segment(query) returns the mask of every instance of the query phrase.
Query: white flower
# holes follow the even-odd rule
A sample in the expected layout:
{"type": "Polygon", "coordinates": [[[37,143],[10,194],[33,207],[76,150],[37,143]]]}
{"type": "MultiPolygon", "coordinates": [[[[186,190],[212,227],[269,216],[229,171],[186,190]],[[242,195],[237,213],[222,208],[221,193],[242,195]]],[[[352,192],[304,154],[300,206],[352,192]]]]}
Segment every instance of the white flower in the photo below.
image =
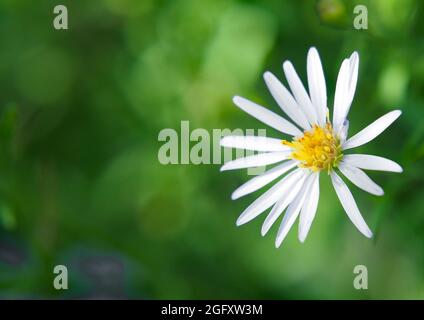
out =
{"type": "Polygon", "coordinates": [[[311,47],[307,57],[307,72],[309,95],[289,60],[283,63],[283,69],[292,93],[270,72],[265,72],[264,79],[273,97],[292,122],[257,104],[241,97],[235,96],[232,101],[240,108],[252,116],[280,132],[291,136],[291,141],[267,137],[245,136],[227,136],[221,139],[221,146],[259,151],[262,153],[230,161],[222,166],[221,171],[281,163],[246,182],[232,193],[233,200],[254,192],[280,177],[278,182],[252,203],[238,218],[237,225],[241,225],[250,221],[266,210],[272,207],[262,226],[261,232],[264,236],[282,213],[286,211],[279,228],[275,244],[278,248],[299,215],[299,241],[304,242],[316,213],[319,197],[319,174],[324,170],[329,174],[336,193],[349,218],[362,234],[370,238],[372,233],[363,218],[349,189],[336,171],[337,169],[356,186],[372,194],[381,196],[385,192],[361,169],[397,172],[402,172],[402,168],[395,162],[378,156],[362,154],[344,154],[347,150],[360,146],[374,139],[400,116],[401,111],[397,110],[387,113],[350,138],[347,138],[348,124],[347,116],[354,96],[358,75],[359,57],[357,51],[343,61],[337,79],[332,122],[330,122],[327,104],[326,85],[321,63],[317,50],[311,47]]]}

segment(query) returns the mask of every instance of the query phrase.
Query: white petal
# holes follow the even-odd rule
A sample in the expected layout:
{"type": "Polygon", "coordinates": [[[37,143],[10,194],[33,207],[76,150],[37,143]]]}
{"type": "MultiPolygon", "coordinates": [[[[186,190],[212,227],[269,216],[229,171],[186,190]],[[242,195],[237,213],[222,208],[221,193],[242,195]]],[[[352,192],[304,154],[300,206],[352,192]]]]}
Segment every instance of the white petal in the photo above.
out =
{"type": "Polygon", "coordinates": [[[226,136],[221,139],[220,144],[221,146],[225,147],[242,149],[258,151],[266,152],[281,151],[285,151],[290,150],[290,147],[283,145],[281,139],[272,138],[261,136],[226,136]]]}
{"type": "Polygon", "coordinates": [[[273,97],[282,110],[297,124],[301,127],[306,130],[310,129],[311,127],[307,119],[302,110],[297,103],[291,94],[279,80],[270,72],[264,72],[264,79],[266,84],[273,97]]]}
{"type": "Polygon", "coordinates": [[[232,193],[231,198],[234,200],[253,192],[261,188],[277,178],[285,173],[291,169],[298,164],[298,161],[290,160],[279,165],[251,179],[239,187],[232,193]]]}
{"type": "Polygon", "coordinates": [[[291,62],[287,61],[283,63],[283,69],[292,92],[298,104],[302,109],[310,124],[317,124],[317,117],[316,112],[308,95],[304,87],[291,62]]]}
{"type": "Polygon", "coordinates": [[[221,167],[220,171],[239,169],[262,166],[276,163],[287,159],[291,152],[292,151],[285,151],[281,152],[276,152],[262,153],[240,158],[230,161],[226,163],[221,167]]]}
{"type": "Polygon", "coordinates": [[[279,198],[283,196],[291,186],[293,182],[297,181],[301,176],[304,170],[297,169],[286,176],[277,183],[266,192],[258,198],[247,208],[243,212],[236,221],[237,227],[250,221],[256,217],[277,202],[279,198]]]}
{"type": "Polygon", "coordinates": [[[297,136],[303,134],[298,128],[288,121],[280,116],[269,110],[257,104],[246,99],[241,97],[235,96],[232,101],[240,108],[244,111],[257,119],[262,122],[275,129],[279,131],[293,136],[297,136]]]}
{"type": "Polygon", "coordinates": [[[336,132],[339,132],[344,120],[344,115],[346,110],[347,102],[346,98],[348,94],[348,88],[349,72],[350,68],[348,59],[345,59],[342,63],[338,75],[336,85],[335,95],[334,99],[333,118],[333,127],[336,132]]]}
{"type": "Polygon", "coordinates": [[[401,166],[395,162],[391,160],[381,157],[372,155],[360,154],[351,154],[343,156],[343,162],[361,169],[370,170],[384,171],[395,172],[402,172],[403,170],[401,166]]]}
{"type": "Polygon", "coordinates": [[[378,185],[364,172],[360,169],[356,167],[350,165],[342,161],[339,166],[340,171],[354,184],[358,187],[370,193],[381,197],[384,193],[383,189],[378,185]]]}
{"type": "Polygon", "coordinates": [[[339,132],[343,123],[347,116],[355,93],[358,75],[359,60],[359,56],[357,52],[354,52],[349,59],[344,60],[340,69],[339,74],[337,80],[334,104],[333,122],[333,126],[336,132],[339,132]]]}
{"type": "Polygon", "coordinates": [[[266,218],[262,226],[261,231],[262,236],[264,236],[286,208],[293,200],[299,192],[307,176],[306,170],[301,177],[286,189],[284,194],[280,194],[280,199],[276,202],[274,206],[266,218]]]}
{"type": "Polygon", "coordinates": [[[313,174],[313,179],[311,183],[310,188],[307,193],[308,195],[304,203],[300,214],[299,227],[299,232],[298,236],[300,241],[303,242],[306,238],[309,231],[317,210],[318,203],[319,197],[319,172],[313,174]]]}
{"type": "Polygon", "coordinates": [[[285,238],[295,221],[307,196],[307,192],[312,181],[313,176],[309,175],[303,185],[301,189],[293,201],[289,206],[284,216],[279,228],[275,242],[275,246],[278,248],[281,244],[285,238]]]}
{"type": "Polygon", "coordinates": [[[401,110],[396,110],[391,112],[390,112],[379,118],[371,124],[349,139],[345,143],[343,146],[344,150],[353,148],[367,143],[372,140],[380,134],[398,118],[401,114],[401,110]]]}
{"type": "Polygon", "coordinates": [[[327,103],[326,84],[322,66],[320,58],[316,48],[312,47],[308,52],[307,61],[307,69],[308,83],[309,91],[312,103],[316,110],[318,117],[318,121],[321,125],[325,124],[326,117],[327,103]]]}
{"type": "Polygon", "coordinates": [[[346,140],[348,135],[349,125],[349,120],[345,119],[345,120],[342,125],[339,131],[339,134],[340,142],[342,145],[344,144],[346,140]]]}
{"type": "Polygon", "coordinates": [[[346,112],[345,110],[344,118],[346,118],[348,114],[351,105],[355,94],[358,76],[359,60],[359,56],[357,52],[353,52],[349,59],[349,66],[350,68],[348,86],[347,107],[346,112]]]}
{"type": "Polygon", "coordinates": [[[331,178],[334,188],[339,199],[343,207],[349,218],[359,231],[367,237],[370,238],[372,237],[372,233],[363,218],[349,189],[340,177],[333,171],[331,174],[331,178]]]}

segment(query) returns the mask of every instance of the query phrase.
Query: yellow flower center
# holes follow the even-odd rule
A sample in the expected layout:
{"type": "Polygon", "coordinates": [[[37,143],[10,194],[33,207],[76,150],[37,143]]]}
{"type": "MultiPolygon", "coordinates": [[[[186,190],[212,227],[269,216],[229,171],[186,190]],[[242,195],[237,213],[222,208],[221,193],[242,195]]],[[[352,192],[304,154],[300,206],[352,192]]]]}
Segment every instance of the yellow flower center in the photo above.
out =
{"type": "Polygon", "coordinates": [[[281,142],[285,145],[291,147],[293,151],[290,156],[290,158],[300,161],[300,166],[304,168],[308,168],[314,171],[326,170],[329,171],[336,167],[343,156],[340,141],[340,139],[336,136],[330,123],[327,123],[323,128],[315,124],[312,129],[308,131],[305,131],[303,136],[295,139],[291,142],[284,140],[281,142]]]}

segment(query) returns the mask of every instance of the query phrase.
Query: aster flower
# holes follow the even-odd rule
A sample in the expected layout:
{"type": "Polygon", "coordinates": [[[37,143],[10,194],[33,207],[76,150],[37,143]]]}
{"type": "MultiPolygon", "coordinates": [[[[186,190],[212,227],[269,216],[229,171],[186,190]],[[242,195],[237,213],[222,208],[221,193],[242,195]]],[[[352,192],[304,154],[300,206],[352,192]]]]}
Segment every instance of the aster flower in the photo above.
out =
{"type": "Polygon", "coordinates": [[[402,172],[402,168],[393,161],[379,156],[363,154],[346,154],[348,150],[366,144],[380,134],[400,116],[401,111],[397,110],[387,113],[353,136],[348,138],[348,115],[355,91],[358,75],[359,57],[357,51],[343,61],[337,79],[332,118],[331,122],[327,103],[326,84],[320,59],[317,50],[312,47],[307,55],[307,75],[309,95],[290,61],[283,62],[283,69],[292,93],[270,72],[264,72],[264,80],[273,97],[291,122],[269,110],[253,102],[241,97],[235,96],[232,101],[241,109],[260,121],[290,137],[289,139],[252,136],[227,136],[222,138],[220,146],[258,151],[261,153],[230,161],[221,167],[221,171],[279,164],[246,182],[234,191],[232,195],[233,200],[251,193],[278,179],[276,183],[242,212],[237,221],[238,226],[247,223],[272,207],[262,226],[261,234],[264,236],[285,210],[276,238],[275,244],[278,248],[299,216],[299,228],[298,237],[301,242],[305,240],[315,216],[319,199],[319,178],[321,172],[329,174],[336,193],[348,217],[361,233],[368,238],[372,238],[372,232],[364,220],[348,187],[340,176],[340,173],[361,189],[374,195],[380,196],[384,194],[383,189],[372,180],[363,170],[374,170],[394,172],[402,172]]]}

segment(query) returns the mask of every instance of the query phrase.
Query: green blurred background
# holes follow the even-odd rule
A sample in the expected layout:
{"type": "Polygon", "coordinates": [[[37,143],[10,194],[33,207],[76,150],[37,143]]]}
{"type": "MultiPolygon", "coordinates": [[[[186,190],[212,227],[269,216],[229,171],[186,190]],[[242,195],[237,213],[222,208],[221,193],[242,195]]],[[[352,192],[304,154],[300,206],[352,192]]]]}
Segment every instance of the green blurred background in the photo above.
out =
{"type": "MultiPolygon", "coordinates": [[[[423,1],[403,0],[348,1],[334,0],[311,1],[159,0],[53,1],[1,0],[0,9],[0,298],[195,298],[321,299],[336,298],[424,298],[424,161],[424,38],[423,1]],[[231,97],[237,93],[279,112],[262,79],[262,72],[270,70],[283,80],[281,64],[286,58],[293,62],[302,79],[306,80],[306,55],[309,46],[316,46],[320,53],[326,75],[330,110],[338,69],[342,60],[356,49],[360,55],[359,82],[350,114],[351,135],[389,110],[401,108],[403,116],[377,140],[357,151],[389,157],[404,166],[403,174],[369,173],[386,191],[385,197],[375,197],[352,186],[353,193],[366,220],[377,235],[372,241],[363,237],[349,221],[337,199],[327,176],[321,180],[321,197],[317,215],[305,244],[298,243],[296,224],[279,250],[274,247],[276,225],[264,239],[259,234],[264,215],[247,225],[236,229],[236,218],[263,190],[237,201],[230,201],[230,192],[249,178],[244,170],[219,174],[219,165],[161,165],[158,161],[158,133],[164,128],[180,129],[180,120],[190,120],[190,128],[266,128],[231,104],[231,97]],[[53,267],[58,264],[67,265],[69,273],[69,290],[59,292],[53,288],[53,267]],[[53,7],[59,4],[67,5],[69,15],[69,30],[59,32],[53,28],[53,7]],[[354,266],[367,265],[369,278],[368,290],[358,291],[353,288],[354,266]],[[357,3],[368,6],[368,30],[355,30],[353,9],[357,3]]],[[[268,128],[268,135],[276,137],[278,133],[268,128]]]]}

